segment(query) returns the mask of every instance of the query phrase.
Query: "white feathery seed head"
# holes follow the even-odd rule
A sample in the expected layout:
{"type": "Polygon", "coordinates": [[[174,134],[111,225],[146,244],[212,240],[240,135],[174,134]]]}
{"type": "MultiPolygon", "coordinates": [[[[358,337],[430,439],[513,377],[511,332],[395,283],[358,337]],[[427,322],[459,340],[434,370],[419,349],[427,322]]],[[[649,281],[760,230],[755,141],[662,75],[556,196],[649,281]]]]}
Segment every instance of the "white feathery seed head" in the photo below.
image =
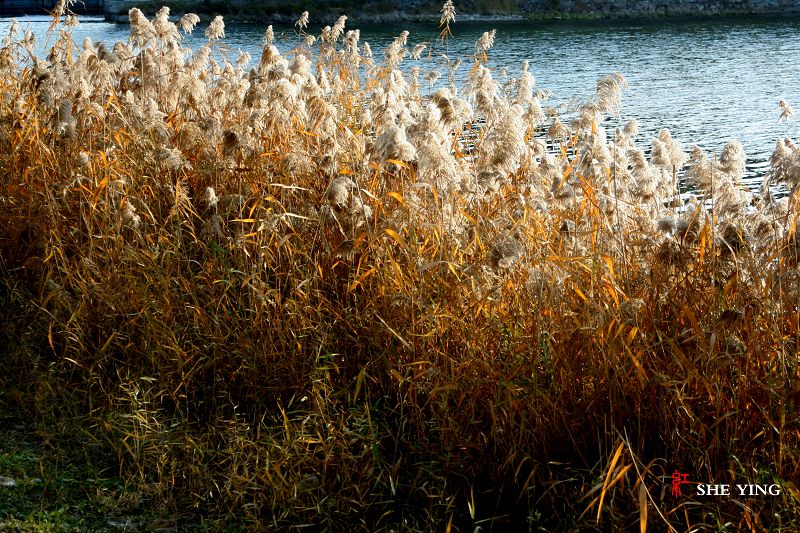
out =
{"type": "Polygon", "coordinates": [[[779,118],[779,122],[787,122],[790,118],[794,117],[794,112],[790,104],[784,99],[779,99],[779,107],[781,111],[779,118]]]}
{"type": "Polygon", "coordinates": [[[309,20],[309,13],[308,11],[304,11],[295,23],[295,26],[298,26],[301,30],[306,28],[308,26],[309,20]]]}
{"type": "Polygon", "coordinates": [[[207,187],[205,193],[205,200],[208,207],[213,209],[217,207],[218,201],[218,197],[213,187],[207,187]]]}
{"type": "Polygon", "coordinates": [[[665,234],[670,236],[674,234],[676,230],[676,219],[672,216],[666,215],[661,217],[657,220],[656,227],[659,231],[665,234]]]}
{"type": "Polygon", "coordinates": [[[632,119],[627,122],[623,128],[623,132],[629,137],[634,137],[638,133],[639,125],[637,119],[632,119]]]}
{"type": "Polygon", "coordinates": [[[138,8],[133,8],[129,10],[130,33],[129,42],[140,48],[144,48],[150,43],[157,39],[157,33],[153,25],[138,8]]]}
{"type": "Polygon", "coordinates": [[[174,170],[179,170],[185,167],[187,164],[184,159],[183,154],[176,148],[169,148],[163,147],[158,150],[157,157],[167,169],[174,170]]]}
{"type": "Polygon", "coordinates": [[[209,41],[219,40],[225,38],[224,23],[222,16],[215,16],[215,17],[206,29],[205,31],[205,35],[209,41]]]}
{"type": "Polygon", "coordinates": [[[170,11],[169,7],[164,6],[157,12],[153,23],[153,27],[158,37],[163,42],[176,42],[180,41],[180,35],[177,26],[169,21],[169,15],[170,11]]]}
{"type": "Polygon", "coordinates": [[[556,118],[553,123],[548,130],[546,134],[547,138],[554,140],[566,140],[569,136],[569,131],[565,125],[557,118],[556,118]]]}
{"type": "Polygon", "coordinates": [[[360,37],[360,30],[356,29],[357,30],[350,30],[346,32],[343,44],[345,50],[354,55],[357,56],[358,52],[358,44],[360,37]]]}
{"type": "Polygon", "coordinates": [[[269,46],[273,44],[275,39],[273,27],[272,25],[268,25],[265,31],[263,39],[263,46],[269,46]]]}
{"type": "Polygon", "coordinates": [[[408,141],[405,130],[399,126],[393,124],[384,129],[383,133],[376,138],[375,143],[375,147],[377,152],[384,161],[388,160],[411,161],[416,157],[416,148],[408,141]]]}
{"type": "Polygon", "coordinates": [[[495,39],[496,33],[496,29],[490,30],[492,31],[484,32],[481,36],[476,42],[475,47],[477,52],[487,52],[493,47],[495,39]]]}
{"type": "Polygon", "coordinates": [[[336,22],[332,27],[330,31],[330,36],[331,42],[336,42],[342,34],[344,30],[347,16],[343,15],[338,18],[336,22]]]}
{"type": "Polygon", "coordinates": [[[123,223],[134,229],[138,229],[141,223],[141,217],[137,213],[135,208],[130,201],[126,196],[122,201],[122,219],[123,223]]]}
{"type": "Polygon", "coordinates": [[[791,187],[794,187],[800,184],[800,148],[790,139],[787,138],[777,141],[776,147],[770,158],[774,182],[785,183],[791,187]]]}
{"type": "MultiPolygon", "coordinates": [[[[690,185],[702,191],[709,190],[715,177],[715,171],[713,163],[699,146],[694,146],[691,152],[688,162],[688,167],[685,176],[686,182],[690,185]]],[[[717,171],[716,179],[719,179],[719,172],[717,171]]]]}
{"type": "Polygon", "coordinates": [[[188,13],[183,15],[177,24],[178,28],[182,31],[187,34],[191,34],[195,26],[199,23],[200,19],[199,16],[193,13],[188,13]]]}
{"type": "Polygon", "coordinates": [[[348,177],[344,176],[339,176],[332,179],[324,195],[326,203],[331,206],[341,208],[349,205],[351,193],[356,188],[356,184],[348,177]]]}
{"type": "Polygon", "coordinates": [[[452,0],[446,0],[441,10],[440,27],[447,26],[451,23],[455,21],[456,11],[452,0]]]}
{"type": "Polygon", "coordinates": [[[737,182],[741,180],[745,168],[746,158],[742,144],[737,140],[731,140],[724,147],[720,155],[719,161],[721,169],[733,182],[737,182]]]}
{"type": "Polygon", "coordinates": [[[596,88],[596,95],[599,108],[601,112],[605,113],[618,114],[620,109],[622,91],[628,88],[627,80],[619,73],[614,73],[602,77],[598,80],[596,88]]]}

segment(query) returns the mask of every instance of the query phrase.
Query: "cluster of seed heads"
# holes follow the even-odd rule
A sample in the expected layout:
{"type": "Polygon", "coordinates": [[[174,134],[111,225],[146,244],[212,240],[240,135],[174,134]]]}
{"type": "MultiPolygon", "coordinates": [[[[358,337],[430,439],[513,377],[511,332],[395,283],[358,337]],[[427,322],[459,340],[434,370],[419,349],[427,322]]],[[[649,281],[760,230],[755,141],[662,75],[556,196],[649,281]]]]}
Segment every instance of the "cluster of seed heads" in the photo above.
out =
{"type": "MultiPolygon", "coordinates": [[[[75,145],[79,170],[89,168],[90,154],[100,150],[113,160],[116,141],[108,137],[106,146],[83,147],[84,133],[98,125],[137,133],[144,156],[169,177],[171,191],[185,190],[187,202],[204,195],[211,236],[227,239],[225,220],[219,220],[223,198],[247,198],[240,189],[217,194],[214,188],[194,186],[209,169],[233,178],[246,161],[260,161],[266,174],[281,173],[288,186],[315,184],[318,204],[298,207],[298,215],[314,219],[347,239],[378,224],[401,225],[410,221],[438,229],[440,236],[465,246],[481,232],[490,245],[488,264],[500,271],[534,260],[522,226],[532,221],[552,229],[571,254],[588,254],[597,243],[598,228],[610,250],[623,250],[628,235],[649,235],[657,263],[680,267],[688,246],[701,240],[705,232],[732,253],[769,253],[792,237],[793,202],[775,197],[774,186],[784,184],[793,194],[800,181],[800,148],[790,139],[778,140],[761,194],[755,196],[741,184],[746,153],[739,143],[731,140],[718,156],[694,147],[689,155],[666,129],[651,139],[640,139],[636,121],[608,131],[609,117],[619,117],[627,82],[618,72],[599,78],[593,97],[574,108],[569,119],[547,105],[549,92],[538,90],[528,60],[522,63],[516,76],[500,83],[487,65],[497,31],[486,32],[476,41],[474,63],[462,86],[454,82],[460,65],[425,42],[409,46],[410,33],[404,30],[384,50],[380,65],[358,30],[347,30],[345,15],[315,36],[306,33],[310,15],[304,11],[297,20],[298,44],[289,55],[278,50],[271,25],[265,31],[262,54],[253,66],[249,54],[218,53],[226,32],[222,17],[216,16],[204,31],[208,42],[194,51],[182,45],[183,35],[191,33],[201,19],[189,13],[173,24],[165,6],[150,20],[139,9],[131,8],[129,41],[109,46],[86,39],[77,55],[66,53],[63,43],[52,47],[46,59],[20,55],[33,47],[34,37],[14,24],[4,42],[1,68],[8,73],[27,68],[28,93],[2,95],[17,115],[38,107],[54,109],[48,119],[59,142],[75,145]],[[489,205],[496,218],[476,222],[464,216],[464,208],[480,210],[489,205]],[[390,191],[402,196],[402,202],[376,210],[375,201],[390,191]],[[281,147],[277,159],[263,158],[277,144],[281,147]],[[448,73],[446,85],[437,66],[443,64],[448,73]]],[[[145,222],[134,206],[148,204],[139,194],[145,185],[137,176],[128,176],[115,202],[124,226],[141,229],[145,222]]],[[[449,0],[442,9],[442,25],[453,23],[456,11],[449,0]]],[[[781,122],[793,118],[792,106],[780,100],[781,122]]]]}

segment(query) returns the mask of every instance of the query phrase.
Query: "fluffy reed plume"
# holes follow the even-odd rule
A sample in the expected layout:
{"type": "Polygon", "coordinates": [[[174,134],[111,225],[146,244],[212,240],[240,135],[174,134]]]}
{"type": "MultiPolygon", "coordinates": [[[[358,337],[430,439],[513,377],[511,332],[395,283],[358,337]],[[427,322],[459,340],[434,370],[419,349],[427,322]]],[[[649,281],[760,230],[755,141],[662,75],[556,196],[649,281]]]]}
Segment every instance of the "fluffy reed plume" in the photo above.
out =
{"type": "Polygon", "coordinates": [[[699,147],[693,148],[686,177],[688,183],[710,196],[718,216],[722,219],[736,219],[743,215],[752,201],[752,196],[741,183],[745,166],[745,156],[741,144],[737,141],[730,141],[724,148],[718,160],[711,161],[699,147]]]}
{"type": "Polygon", "coordinates": [[[547,138],[554,140],[566,140],[569,136],[569,131],[565,125],[561,122],[559,118],[556,118],[551,126],[547,129],[547,138]]]}
{"type": "Polygon", "coordinates": [[[743,176],[744,172],[746,159],[743,147],[739,141],[735,140],[731,140],[726,144],[721,153],[719,158],[720,168],[727,178],[734,182],[739,182],[743,176]]]}
{"type": "Polygon", "coordinates": [[[642,204],[651,205],[658,202],[659,174],[649,163],[643,150],[639,149],[632,149],[628,154],[632,180],[630,192],[635,199],[642,204]]]}
{"type": "Polygon", "coordinates": [[[701,190],[710,190],[714,174],[714,166],[705,153],[699,146],[694,146],[689,157],[689,167],[686,173],[686,179],[687,183],[701,190]]]}
{"type": "Polygon", "coordinates": [[[443,5],[441,11],[441,17],[439,23],[440,27],[449,26],[449,24],[455,21],[456,11],[452,0],[447,0],[443,5]]]}
{"type": "Polygon", "coordinates": [[[352,192],[356,187],[355,183],[348,177],[337,177],[332,180],[325,192],[325,199],[328,205],[338,209],[342,209],[349,204],[352,192]]]}
{"type": "Polygon", "coordinates": [[[187,166],[187,164],[181,152],[176,148],[169,148],[163,147],[158,150],[157,159],[162,162],[164,167],[171,170],[180,170],[187,166]]]}
{"type": "Polygon", "coordinates": [[[493,78],[490,70],[482,65],[478,65],[471,73],[468,82],[467,93],[474,104],[476,108],[477,113],[485,119],[489,123],[493,121],[498,117],[501,110],[505,107],[502,99],[500,88],[493,78]]]}
{"type": "Polygon", "coordinates": [[[452,0],[446,0],[442,7],[440,12],[441,14],[439,24],[439,28],[440,32],[438,38],[442,42],[446,41],[448,37],[453,36],[449,25],[455,21],[456,11],[452,0]]]}
{"type": "Polygon", "coordinates": [[[631,139],[638,133],[638,121],[635,119],[631,119],[624,125],[623,131],[626,136],[631,139]]]}
{"type": "Polygon", "coordinates": [[[524,245],[518,237],[513,236],[496,243],[491,246],[491,262],[493,267],[497,269],[504,270],[511,268],[521,259],[524,253],[524,245]]]}
{"type": "Polygon", "coordinates": [[[662,129],[659,133],[658,139],[653,140],[651,161],[657,166],[662,168],[679,170],[688,159],[682,148],[681,143],[674,139],[668,129],[662,129]]]}
{"type": "Polygon", "coordinates": [[[419,181],[433,185],[440,194],[446,194],[460,188],[462,176],[457,162],[451,155],[447,138],[434,128],[430,128],[418,135],[416,155],[418,177],[419,181]]]}
{"type": "Polygon", "coordinates": [[[191,34],[194,28],[200,21],[199,16],[193,13],[187,13],[181,17],[177,25],[180,30],[187,34],[191,34]]]}
{"type": "Polygon", "coordinates": [[[794,117],[794,112],[790,104],[784,99],[779,99],[779,107],[781,111],[779,118],[779,122],[785,122],[794,117]]]}
{"type": "Polygon", "coordinates": [[[484,140],[478,144],[477,152],[476,168],[478,172],[477,180],[479,194],[498,191],[507,175],[515,173],[527,152],[524,137],[526,129],[522,119],[522,113],[520,107],[513,105],[503,112],[485,135],[484,140]]]}
{"type": "Polygon", "coordinates": [[[395,71],[408,53],[408,50],[404,47],[406,46],[409,33],[408,31],[403,31],[400,35],[396,37],[384,51],[384,55],[386,59],[387,65],[392,71],[395,71]]]}
{"type": "Polygon", "coordinates": [[[339,38],[342,34],[344,30],[347,17],[348,16],[342,15],[337,20],[331,29],[330,34],[330,38],[333,43],[337,42],[339,38]]]}
{"type": "Polygon", "coordinates": [[[656,228],[661,232],[671,237],[675,232],[677,228],[677,222],[674,216],[668,215],[659,217],[656,223],[656,228]]]}
{"type": "Polygon", "coordinates": [[[433,116],[439,126],[439,130],[442,134],[446,135],[452,132],[458,132],[468,121],[472,115],[472,111],[468,103],[464,100],[454,96],[449,89],[441,89],[430,96],[430,102],[435,107],[437,114],[433,116]]]}
{"type": "Polygon", "coordinates": [[[214,18],[205,31],[205,36],[209,41],[213,41],[222,39],[225,37],[223,16],[215,16],[214,18]]]}
{"type": "Polygon", "coordinates": [[[416,155],[416,148],[408,141],[405,129],[398,125],[390,125],[384,129],[383,133],[375,139],[375,152],[382,161],[394,160],[403,161],[411,161],[415,159],[416,155]]]}
{"type": "Polygon", "coordinates": [[[136,210],[133,205],[128,199],[124,199],[122,203],[121,209],[122,215],[122,222],[127,225],[134,229],[138,229],[141,224],[141,217],[137,214],[136,210]]]}
{"type": "Polygon", "coordinates": [[[54,19],[60,19],[68,10],[75,2],[75,0],[58,0],[55,5],[51,13],[54,19]]]}
{"type": "Polygon", "coordinates": [[[205,193],[205,200],[209,208],[214,209],[217,207],[219,200],[215,190],[213,187],[207,187],[205,193]]]}
{"type": "Polygon", "coordinates": [[[775,149],[770,158],[770,162],[772,169],[772,180],[777,183],[785,183],[793,189],[797,187],[800,182],[800,147],[791,140],[787,138],[777,141],[775,149]]]}
{"type": "Polygon", "coordinates": [[[614,73],[602,77],[598,80],[596,88],[596,98],[598,106],[598,110],[603,113],[618,114],[621,104],[622,91],[628,88],[628,84],[624,77],[619,73],[614,73]]]}
{"type": "Polygon", "coordinates": [[[698,241],[701,233],[709,222],[709,217],[704,207],[693,198],[692,202],[688,204],[687,208],[677,221],[676,226],[676,236],[684,243],[694,243],[698,241]]]}
{"type": "Polygon", "coordinates": [[[603,121],[603,116],[597,105],[593,103],[590,103],[585,105],[581,106],[578,116],[570,122],[571,129],[586,136],[592,135],[592,132],[596,130],[603,121]]]}
{"type": "Polygon", "coordinates": [[[496,35],[496,30],[495,29],[483,33],[480,38],[476,41],[475,46],[476,52],[485,54],[487,52],[493,47],[496,35]]]}
{"type": "Polygon", "coordinates": [[[435,85],[437,81],[441,78],[441,72],[440,72],[436,70],[432,70],[426,74],[425,79],[428,83],[431,86],[435,85]]]}
{"type": "Polygon", "coordinates": [[[364,226],[372,215],[372,208],[363,202],[357,186],[351,179],[345,176],[338,176],[331,181],[324,195],[325,202],[321,210],[321,219],[324,224],[333,223],[343,237],[352,238],[353,232],[364,226]]]}
{"type": "Polygon", "coordinates": [[[304,11],[295,23],[295,26],[297,26],[302,30],[303,30],[307,27],[309,20],[309,13],[308,11],[304,11]]]}
{"type": "Polygon", "coordinates": [[[73,114],[73,102],[65,98],[60,103],[55,117],[56,131],[58,135],[73,140],[76,138],[76,131],[77,121],[73,114]]]}
{"type": "Polygon", "coordinates": [[[541,111],[540,103],[538,105],[538,100],[534,96],[535,79],[533,75],[529,70],[529,61],[526,60],[522,63],[520,76],[517,82],[516,93],[516,103],[520,105],[531,105],[535,100],[541,111]]]}
{"type": "Polygon", "coordinates": [[[181,38],[176,25],[169,21],[169,15],[170,11],[169,7],[163,6],[156,14],[153,24],[153,28],[159,40],[163,43],[177,43],[181,38]]]}
{"type": "Polygon", "coordinates": [[[130,34],[129,43],[132,43],[136,48],[142,49],[146,47],[157,39],[158,35],[153,25],[138,8],[133,8],[129,10],[130,34]]]}

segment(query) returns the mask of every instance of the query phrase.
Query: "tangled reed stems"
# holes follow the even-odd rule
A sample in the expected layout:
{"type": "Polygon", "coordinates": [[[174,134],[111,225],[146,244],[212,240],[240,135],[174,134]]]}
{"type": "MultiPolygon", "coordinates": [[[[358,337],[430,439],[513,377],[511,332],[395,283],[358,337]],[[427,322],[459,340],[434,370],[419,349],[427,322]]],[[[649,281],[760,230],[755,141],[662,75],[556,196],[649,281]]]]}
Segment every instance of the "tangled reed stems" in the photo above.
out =
{"type": "MultiPolygon", "coordinates": [[[[162,512],[205,517],[235,517],[253,528],[311,524],[326,528],[483,529],[510,523],[531,528],[627,527],[634,523],[681,530],[728,522],[752,528],[797,523],[798,429],[798,194],[800,150],[789,138],[778,141],[762,192],[756,200],[741,184],[745,151],[735,140],[712,157],[695,147],[689,156],[666,129],[654,140],[640,139],[635,122],[608,132],[606,118],[618,113],[626,81],[618,74],[604,76],[570,121],[550,108],[527,66],[502,85],[489,67],[494,31],[480,37],[465,86],[454,84],[461,62],[447,59],[449,83],[436,85],[442,73],[426,69],[405,31],[377,58],[343,17],[317,35],[307,34],[308,12],[298,19],[296,48],[282,55],[268,27],[260,59],[226,53],[220,16],[205,31],[208,43],[194,51],[181,47],[181,32],[190,33],[200,18],[189,13],[174,25],[165,7],[151,20],[132,8],[129,43],[73,45],[69,30],[78,20],[54,21],[46,59],[34,55],[34,34],[13,28],[0,47],[0,258],[3,318],[2,401],[45,421],[72,420],[93,447],[112,452],[118,472],[162,512]],[[783,489],[777,498],[703,500],[671,497],[669,478],[675,469],[705,483],[775,483],[783,489]],[[678,197],[678,171],[695,193],[685,202],[678,197]],[[781,183],[791,192],[780,198],[770,186],[781,183]]],[[[442,20],[443,41],[455,16],[451,2],[442,20]]]]}

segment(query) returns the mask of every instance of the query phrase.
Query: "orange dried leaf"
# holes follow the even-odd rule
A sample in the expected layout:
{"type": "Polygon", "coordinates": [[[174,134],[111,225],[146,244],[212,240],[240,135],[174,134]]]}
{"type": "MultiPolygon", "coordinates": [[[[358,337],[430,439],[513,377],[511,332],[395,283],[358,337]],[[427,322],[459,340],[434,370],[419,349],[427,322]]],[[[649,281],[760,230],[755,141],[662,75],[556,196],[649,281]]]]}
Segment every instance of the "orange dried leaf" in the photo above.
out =
{"type": "Polygon", "coordinates": [[[400,160],[394,159],[388,159],[384,161],[387,163],[393,164],[402,168],[407,168],[410,166],[405,162],[400,160]]]}
{"type": "Polygon", "coordinates": [[[392,191],[391,191],[386,194],[391,197],[397,201],[402,205],[405,207],[407,207],[406,203],[403,197],[400,193],[392,191]]]}
{"type": "Polygon", "coordinates": [[[384,230],[386,234],[393,238],[397,243],[401,245],[402,248],[408,250],[408,245],[406,241],[398,232],[394,230],[389,228],[385,228],[384,230]]]}

